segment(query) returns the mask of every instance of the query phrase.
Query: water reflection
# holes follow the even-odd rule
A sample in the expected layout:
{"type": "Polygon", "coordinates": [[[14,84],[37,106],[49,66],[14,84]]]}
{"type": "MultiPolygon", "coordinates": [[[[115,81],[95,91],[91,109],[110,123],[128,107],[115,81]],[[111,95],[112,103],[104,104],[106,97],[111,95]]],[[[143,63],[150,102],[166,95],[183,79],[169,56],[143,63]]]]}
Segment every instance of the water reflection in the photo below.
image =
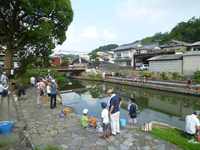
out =
{"type": "Polygon", "coordinates": [[[121,111],[122,117],[127,117],[127,112],[125,111],[127,107],[127,103],[130,98],[134,98],[139,107],[140,111],[139,118],[140,123],[143,123],[147,121],[152,121],[152,120],[164,122],[178,127],[183,128],[184,124],[183,120],[184,120],[185,115],[192,113],[195,110],[200,110],[200,101],[199,97],[190,96],[165,92],[154,90],[138,88],[127,86],[114,84],[110,84],[101,82],[90,82],[82,81],[81,84],[88,87],[86,89],[75,93],[75,92],[71,93],[63,94],[64,103],[67,105],[71,105],[79,115],[81,113],[82,109],[87,108],[89,109],[91,115],[96,115],[94,116],[100,117],[100,113],[101,109],[100,104],[102,102],[106,102],[109,98],[106,94],[107,89],[111,88],[122,97],[122,107],[121,111]]]}

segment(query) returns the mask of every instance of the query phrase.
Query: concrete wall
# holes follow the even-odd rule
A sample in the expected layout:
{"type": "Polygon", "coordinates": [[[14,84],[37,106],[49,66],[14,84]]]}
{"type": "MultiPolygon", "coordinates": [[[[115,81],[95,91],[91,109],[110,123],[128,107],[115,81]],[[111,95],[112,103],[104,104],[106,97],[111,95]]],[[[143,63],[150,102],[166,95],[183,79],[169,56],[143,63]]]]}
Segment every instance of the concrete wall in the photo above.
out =
{"type": "Polygon", "coordinates": [[[165,61],[149,61],[149,71],[154,72],[175,72],[182,73],[182,60],[167,60],[165,61]]]}
{"type": "Polygon", "coordinates": [[[197,72],[195,71],[200,70],[200,55],[186,55],[184,56],[183,57],[183,74],[187,76],[190,76],[194,74],[194,72],[197,72]]]}

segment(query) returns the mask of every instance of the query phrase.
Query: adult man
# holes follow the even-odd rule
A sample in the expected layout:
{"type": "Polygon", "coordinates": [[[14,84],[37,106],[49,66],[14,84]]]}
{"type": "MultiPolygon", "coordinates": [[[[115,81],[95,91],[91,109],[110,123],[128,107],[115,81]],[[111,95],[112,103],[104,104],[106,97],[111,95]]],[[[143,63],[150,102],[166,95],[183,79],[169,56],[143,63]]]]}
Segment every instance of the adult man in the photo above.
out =
{"type": "Polygon", "coordinates": [[[56,103],[57,89],[57,85],[55,80],[53,79],[51,82],[51,89],[50,87],[51,91],[51,94],[50,107],[52,109],[56,107],[56,103]]]}
{"type": "Polygon", "coordinates": [[[118,133],[119,135],[120,131],[120,125],[119,121],[120,117],[120,103],[121,99],[118,95],[114,95],[112,88],[111,90],[110,88],[107,92],[109,96],[111,96],[109,108],[109,112],[110,116],[111,124],[112,135],[116,135],[118,133]]]}
{"type": "Polygon", "coordinates": [[[185,130],[186,134],[190,137],[193,137],[197,132],[200,128],[200,121],[199,121],[197,112],[193,112],[191,115],[187,115],[185,119],[186,124],[185,125],[185,130]]]}

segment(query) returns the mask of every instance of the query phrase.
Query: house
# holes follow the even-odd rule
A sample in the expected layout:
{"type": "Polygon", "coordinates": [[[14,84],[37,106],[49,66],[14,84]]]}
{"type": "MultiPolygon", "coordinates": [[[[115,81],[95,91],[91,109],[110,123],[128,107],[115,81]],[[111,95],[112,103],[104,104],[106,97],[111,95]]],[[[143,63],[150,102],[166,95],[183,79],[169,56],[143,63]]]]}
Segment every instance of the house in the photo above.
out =
{"type": "Polygon", "coordinates": [[[99,51],[98,53],[97,51],[97,56],[99,60],[99,61],[103,62],[107,62],[114,63],[114,52],[113,51],[109,51],[105,52],[99,51]]]}
{"type": "Polygon", "coordinates": [[[200,41],[196,41],[198,42],[195,42],[191,44],[188,45],[188,47],[190,50],[191,51],[200,51],[200,41]]]}
{"type": "Polygon", "coordinates": [[[164,51],[170,51],[181,52],[185,52],[190,50],[189,46],[188,48],[189,45],[190,44],[182,41],[174,40],[172,40],[167,43],[160,46],[160,48],[164,51]]]}
{"type": "Polygon", "coordinates": [[[51,59],[51,64],[54,66],[60,66],[62,63],[62,56],[60,55],[54,55],[50,57],[51,59]]]}
{"type": "Polygon", "coordinates": [[[76,58],[76,59],[72,61],[71,66],[79,66],[82,67],[80,66],[85,67],[87,68],[90,64],[91,63],[87,60],[79,56],[79,58],[76,58]]]}
{"type": "MultiPolygon", "coordinates": [[[[114,49],[114,59],[115,63],[121,66],[131,66],[135,68],[137,64],[141,64],[144,63],[143,59],[134,57],[137,55],[144,55],[150,53],[154,53],[158,51],[160,51],[160,47],[159,47],[158,43],[154,43],[146,45],[142,45],[140,41],[137,41],[129,44],[125,44],[118,47],[114,49]]],[[[145,56],[146,60],[147,59],[151,57],[146,58],[145,56]]]]}
{"type": "Polygon", "coordinates": [[[189,76],[193,75],[197,70],[200,70],[200,51],[191,51],[183,54],[165,55],[160,56],[156,56],[152,58],[148,59],[149,63],[149,71],[154,72],[176,72],[184,75],[189,76]]]}

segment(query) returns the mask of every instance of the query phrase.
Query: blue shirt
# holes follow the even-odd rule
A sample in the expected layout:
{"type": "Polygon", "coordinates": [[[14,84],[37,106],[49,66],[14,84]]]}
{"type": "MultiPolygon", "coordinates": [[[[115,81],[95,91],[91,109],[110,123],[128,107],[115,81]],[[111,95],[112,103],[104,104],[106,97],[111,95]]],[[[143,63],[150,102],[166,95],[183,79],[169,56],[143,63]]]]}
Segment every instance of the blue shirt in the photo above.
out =
{"type": "Polygon", "coordinates": [[[57,87],[56,83],[52,83],[51,86],[51,94],[56,94],[57,92],[57,87]]]}
{"type": "Polygon", "coordinates": [[[110,101],[109,112],[112,106],[114,107],[112,112],[110,113],[112,114],[118,112],[120,108],[118,107],[120,107],[120,103],[121,99],[118,95],[116,95],[112,97],[110,101]]]}

